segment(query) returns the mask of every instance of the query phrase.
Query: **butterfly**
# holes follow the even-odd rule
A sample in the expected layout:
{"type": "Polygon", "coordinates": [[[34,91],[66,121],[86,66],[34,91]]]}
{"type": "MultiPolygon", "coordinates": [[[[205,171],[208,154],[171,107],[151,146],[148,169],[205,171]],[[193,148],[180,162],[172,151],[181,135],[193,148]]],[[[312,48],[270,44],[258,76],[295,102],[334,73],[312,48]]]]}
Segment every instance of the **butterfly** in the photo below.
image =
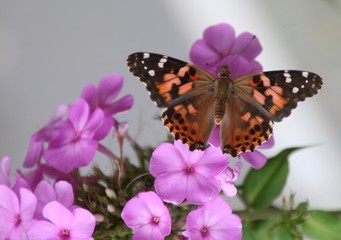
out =
{"type": "Polygon", "coordinates": [[[205,149],[208,145],[209,138],[215,126],[220,124],[220,137],[222,151],[235,157],[241,153],[252,151],[258,146],[267,141],[272,133],[273,122],[278,122],[291,114],[292,109],[296,108],[298,102],[303,101],[308,97],[315,95],[322,86],[322,78],[314,73],[306,71],[288,70],[261,72],[245,75],[232,80],[227,66],[221,66],[217,77],[206,71],[189,63],[167,56],[153,53],[137,52],[128,56],[127,63],[129,70],[145,84],[151,98],[159,108],[163,108],[162,116],[163,122],[176,139],[188,145],[190,150],[205,149]]]}

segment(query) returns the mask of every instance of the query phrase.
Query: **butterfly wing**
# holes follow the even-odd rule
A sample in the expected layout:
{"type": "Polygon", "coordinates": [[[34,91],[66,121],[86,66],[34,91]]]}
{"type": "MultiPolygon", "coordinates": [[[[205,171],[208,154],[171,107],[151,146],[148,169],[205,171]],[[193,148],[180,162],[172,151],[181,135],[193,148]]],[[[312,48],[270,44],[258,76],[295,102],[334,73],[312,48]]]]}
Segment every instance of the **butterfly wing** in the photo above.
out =
{"type": "Polygon", "coordinates": [[[233,83],[234,85],[235,95],[229,98],[227,111],[229,117],[222,123],[221,141],[223,150],[235,156],[240,153],[248,151],[253,151],[255,147],[266,141],[271,134],[273,121],[277,122],[290,115],[292,110],[296,107],[298,102],[303,101],[307,98],[315,95],[322,86],[322,81],[321,77],[314,73],[303,71],[289,70],[277,71],[264,72],[243,76],[237,79],[233,83]]]}
{"type": "Polygon", "coordinates": [[[249,151],[254,151],[255,148],[260,145],[264,142],[268,140],[272,133],[272,122],[269,118],[256,108],[249,104],[245,104],[240,98],[229,98],[225,115],[221,123],[220,137],[221,139],[222,149],[224,153],[228,153],[234,157],[241,153],[249,151]]]}
{"type": "Polygon", "coordinates": [[[164,108],[162,115],[163,123],[173,134],[175,138],[180,140],[188,145],[191,150],[198,149],[205,149],[208,139],[215,125],[214,120],[213,112],[215,101],[214,93],[215,79],[212,75],[203,70],[192,65],[177,59],[158,54],[150,53],[140,53],[131,54],[127,59],[129,70],[145,84],[147,89],[150,93],[151,99],[155,102],[158,107],[164,108]]]}

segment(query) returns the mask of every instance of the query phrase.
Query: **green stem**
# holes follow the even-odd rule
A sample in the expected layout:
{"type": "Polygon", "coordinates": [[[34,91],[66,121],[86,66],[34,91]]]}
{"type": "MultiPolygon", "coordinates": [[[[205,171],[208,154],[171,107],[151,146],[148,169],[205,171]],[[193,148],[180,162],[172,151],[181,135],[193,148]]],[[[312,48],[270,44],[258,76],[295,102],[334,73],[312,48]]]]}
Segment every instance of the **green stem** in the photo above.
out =
{"type": "Polygon", "coordinates": [[[258,210],[252,211],[248,210],[242,211],[235,211],[234,213],[238,215],[243,221],[247,221],[264,220],[269,220],[269,219],[273,220],[277,220],[281,218],[283,214],[283,212],[279,209],[275,208],[271,208],[271,209],[258,210]]]}

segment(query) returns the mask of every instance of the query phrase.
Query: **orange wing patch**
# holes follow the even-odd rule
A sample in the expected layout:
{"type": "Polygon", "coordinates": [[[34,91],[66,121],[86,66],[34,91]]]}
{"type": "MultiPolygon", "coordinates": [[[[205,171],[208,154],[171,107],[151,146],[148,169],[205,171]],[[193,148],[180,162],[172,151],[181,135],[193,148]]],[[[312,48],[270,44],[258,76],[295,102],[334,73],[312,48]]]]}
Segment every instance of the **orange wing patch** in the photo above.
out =
{"type": "Polygon", "coordinates": [[[163,123],[175,137],[175,139],[180,140],[184,143],[188,145],[191,150],[198,149],[205,149],[208,136],[204,136],[200,128],[199,122],[195,120],[197,113],[197,109],[191,104],[188,105],[180,104],[170,108],[166,109],[162,114],[163,123]]]}
{"type": "Polygon", "coordinates": [[[225,140],[224,138],[223,152],[228,153],[234,157],[241,153],[249,151],[254,151],[255,148],[263,143],[268,140],[272,133],[272,123],[264,119],[258,115],[252,116],[251,112],[247,112],[241,116],[241,123],[239,127],[233,128],[231,132],[225,140]]]}

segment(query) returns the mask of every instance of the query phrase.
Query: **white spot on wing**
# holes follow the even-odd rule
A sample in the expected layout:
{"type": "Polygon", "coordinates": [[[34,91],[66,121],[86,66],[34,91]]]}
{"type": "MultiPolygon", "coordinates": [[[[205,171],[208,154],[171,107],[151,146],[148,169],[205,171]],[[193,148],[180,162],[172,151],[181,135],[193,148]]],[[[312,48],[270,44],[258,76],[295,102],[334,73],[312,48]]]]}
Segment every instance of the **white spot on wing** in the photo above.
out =
{"type": "Polygon", "coordinates": [[[147,66],[144,66],[144,69],[147,70],[147,66]]]}
{"type": "Polygon", "coordinates": [[[285,82],[287,83],[291,83],[292,81],[291,75],[289,74],[287,70],[285,70],[283,76],[284,74],[285,79],[286,77],[285,82]]]}
{"type": "Polygon", "coordinates": [[[302,76],[306,78],[308,77],[308,72],[302,72],[302,76]]]}
{"type": "Polygon", "coordinates": [[[143,58],[145,59],[150,57],[150,54],[148,53],[143,53],[143,58]]]}
{"type": "Polygon", "coordinates": [[[284,75],[284,77],[289,78],[292,76],[287,72],[285,72],[284,75]]]}
{"type": "Polygon", "coordinates": [[[153,77],[154,75],[155,77],[155,71],[154,70],[150,70],[149,69],[148,74],[153,77]]]}
{"type": "Polygon", "coordinates": [[[296,93],[300,90],[296,87],[294,87],[292,90],[293,93],[296,93]]]}
{"type": "Polygon", "coordinates": [[[163,57],[165,58],[161,58],[158,64],[159,69],[160,68],[163,68],[164,67],[164,63],[168,62],[167,61],[167,57],[163,57]]]}

